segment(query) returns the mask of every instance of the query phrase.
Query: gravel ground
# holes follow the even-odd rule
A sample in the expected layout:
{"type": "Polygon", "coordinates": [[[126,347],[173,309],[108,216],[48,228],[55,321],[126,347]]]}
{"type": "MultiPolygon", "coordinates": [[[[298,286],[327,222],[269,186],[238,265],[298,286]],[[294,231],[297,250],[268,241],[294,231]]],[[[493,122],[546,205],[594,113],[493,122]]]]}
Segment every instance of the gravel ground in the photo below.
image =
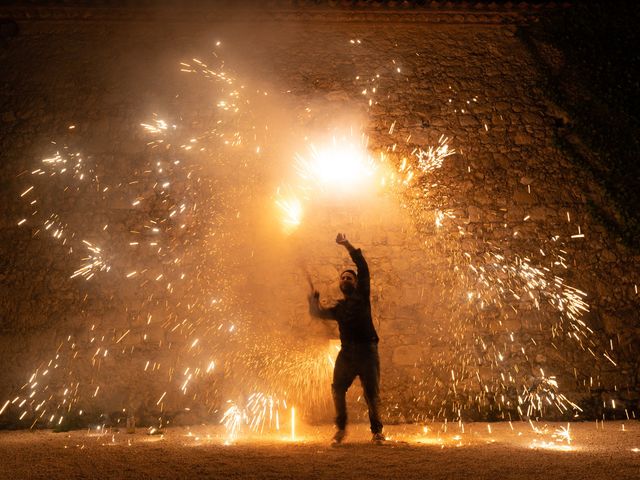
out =
{"type": "Polygon", "coordinates": [[[135,435],[108,430],[101,434],[97,430],[54,433],[50,431],[26,431],[0,432],[0,479],[40,478],[49,480],[60,478],[226,478],[337,478],[344,479],[367,478],[437,479],[472,478],[510,479],[541,478],[640,479],[640,424],[635,422],[571,423],[569,430],[572,438],[570,444],[555,435],[565,424],[536,424],[537,432],[527,423],[470,423],[462,426],[435,424],[425,427],[414,425],[391,426],[385,429],[390,441],[381,446],[371,444],[365,424],[351,427],[346,443],[338,447],[329,446],[332,427],[304,427],[292,440],[289,432],[266,435],[241,436],[235,441],[225,446],[225,432],[219,425],[166,429],[163,435],[148,435],[140,428],[135,435]]]}

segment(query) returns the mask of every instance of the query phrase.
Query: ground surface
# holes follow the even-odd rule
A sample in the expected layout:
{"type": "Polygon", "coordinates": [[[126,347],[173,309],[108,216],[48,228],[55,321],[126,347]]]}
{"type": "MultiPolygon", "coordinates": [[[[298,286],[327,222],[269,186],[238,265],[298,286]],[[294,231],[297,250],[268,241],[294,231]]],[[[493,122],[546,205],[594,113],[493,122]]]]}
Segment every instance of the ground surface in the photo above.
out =
{"type": "Polygon", "coordinates": [[[557,434],[566,424],[536,424],[537,432],[528,423],[502,424],[472,423],[445,427],[441,424],[430,425],[427,432],[415,425],[389,427],[386,431],[391,440],[384,446],[371,445],[365,425],[351,428],[347,442],[339,447],[331,447],[326,440],[332,433],[331,427],[307,427],[292,440],[289,432],[253,438],[242,436],[234,443],[225,446],[225,431],[219,426],[167,429],[163,435],[147,435],[140,428],[135,435],[110,431],[103,434],[86,431],[63,433],[21,431],[0,433],[0,479],[41,478],[45,479],[70,478],[336,478],[344,479],[361,478],[479,478],[504,479],[509,478],[640,479],[640,425],[636,422],[604,422],[570,424],[570,445],[557,434]]]}

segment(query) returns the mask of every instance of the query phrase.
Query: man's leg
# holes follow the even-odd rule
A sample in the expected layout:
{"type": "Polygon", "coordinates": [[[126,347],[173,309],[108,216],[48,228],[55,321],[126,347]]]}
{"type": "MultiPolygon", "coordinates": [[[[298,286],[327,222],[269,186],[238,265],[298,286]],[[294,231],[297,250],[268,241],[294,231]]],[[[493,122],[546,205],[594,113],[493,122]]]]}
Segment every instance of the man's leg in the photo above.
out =
{"type": "Polygon", "coordinates": [[[353,359],[353,353],[341,349],[337,357],[334,369],[333,378],[332,391],[336,414],[336,426],[338,430],[345,430],[347,420],[346,397],[346,393],[356,376],[353,359]]]}
{"type": "Polygon", "coordinates": [[[382,432],[383,426],[380,417],[379,385],[380,375],[379,355],[376,344],[368,346],[362,353],[360,359],[360,378],[368,408],[371,432],[375,434],[382,432]]]}

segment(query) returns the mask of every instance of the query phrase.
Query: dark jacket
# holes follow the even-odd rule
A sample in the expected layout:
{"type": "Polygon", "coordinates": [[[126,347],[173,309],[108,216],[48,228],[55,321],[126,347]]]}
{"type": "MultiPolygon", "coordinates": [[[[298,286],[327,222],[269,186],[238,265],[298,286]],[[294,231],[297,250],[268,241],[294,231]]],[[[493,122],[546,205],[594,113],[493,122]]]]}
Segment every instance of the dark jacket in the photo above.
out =
{"type": "Polygon", "coordinates": [[[362,254],[361,249],[352,249],[349,253],[357,268],[357,286],[353,294],[337,302],[333,307],[325,308],[320,305],[318,293],[310,299],[309,310],[311,315],[324,319],[337,320],[339,329],[340,338],[342,345],[369,343],[378,343],[378,337],[372,321],[370,299],[370,276],[368,266],[362,254]]]}

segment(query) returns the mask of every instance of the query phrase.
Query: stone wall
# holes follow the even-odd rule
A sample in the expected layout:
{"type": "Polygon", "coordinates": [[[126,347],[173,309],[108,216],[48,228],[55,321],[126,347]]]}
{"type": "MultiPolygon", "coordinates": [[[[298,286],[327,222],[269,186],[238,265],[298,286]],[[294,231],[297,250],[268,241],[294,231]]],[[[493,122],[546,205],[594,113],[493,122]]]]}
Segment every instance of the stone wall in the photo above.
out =
{"type": "MultiPolygon", "coordinates": [[[[19,33],[5,39],[1,49],[2,113],[2,315],[0,343],[3,368],[0,405],[15,397],[37,366],[39,375],[58,362],[72,373],[50,384],[51,396],[59,397],[62,384],[86,392],[75,399],[91,415],[133,408],[148,420],[164,415],[186,421],[219,419],[230,392],[247,395],[250,390],[228,385],[239,377],[230,363],[195,384],[189,395],[162,394],[171,387],[179,393],[185,358],[193,358],[195,331],[247,354],[249,366],[263,349],[282,349],[271,344],[248,350],[241,337],[220,340],[214,328],[232,325],[272,337],[322,348],[335,333],[307,316],[305,268],[325,298],[337,298],[336,277],[348,258],[333,242],[334,233],[344,230],[365,253],[372,267],[372,302],[381,339],[382,387],[388,421],[518,416],[516,398],[538,393],[545,399],[557,391],[544,382],[555,376],[560,391],[591,415],[621,415],[637,407],[637,258],[593,217],[593,206],[604,205],[604,195],[555,140],[564,113],[546,97],[535,61],[518,37],[513,13],[486,17],[449,15],[430,22],[428,11],[412,17],[356,16],[335,22],[331,14],[319,14],[310,19],[290,13],[276,20],[269,16],[207,22],[135,19],[18,21],[19,33]],[[16,225],[33,210],[22,197],[30,172],[64,143],[88,158],[103,185],[119,185],[129,170],[136,180],[155,160],[170,160],[171,154],[154,151],[140,125],[154,114],[175,116],[195,130],[216,118],[206,88],[180,71],[177,62],[207,55],[212,49],[225,58],[227,68],[252,89],[268,91],[272,98],[255,108],[256,125],[270,123],[260,158],[221,149],[212,153],[213,168],[198,173],[217,195],[206,210],[213,220],[204,226],[189,215],[185,234],[177,223],[167,233],[178,247],[189,283],[154,287],[143,276],[161,270],[156,256],[133,249],[120,237],[170,205],[162,195],[154,205],[137,186],[109,197],[97,184],[60,191],[55,180],[37,182],[41,208],[55,212],[70,231],[95,244],[111,245],[118,255],[111,272],[89,280],[70,278],[81,256],[40,232],[32,222],[16,225]],[[314,199],[299,230],[287,237],[275,232],[272,218],[256,207],[271,204],[273,189],[287,172],[300,135],[350,123],[365,129],[371,152],[384,151],[393,170],[416,147],[427,148],[445,134],[457,153],[447,158],[442,168],[390,193],[378,192],[367,198],[314,199]],[[556,275],[587,294],[590,312],[568,322],[543,293],[564,291],[553,282],[556,275]],[[548,289],[523,287],[522,262],[542,268],[548,289]],[[216,290],[230,295],[230,305],[218,310],[197,305],[216,290]],[[127,281],[128,265],[148,265],[140,280],[127,281]],[[175,373],[149,374],[147,359],[155,369],[171,365],[175,373]],[[131,198],[145,198],[145,210],[131,207],[131,198]],[[447,212],[441,227],[435,227],[435,211],[447,212]],[[376,96],[362,94],[375,78],[376,96]],[[103,233],[93,227],[109,224],[103,233]]],[[[12,403],[0,425],[25,425],[16,419],[23,411],[12,403]]],[[[182,178],[174,195],[191,195],[196,188],[182,178]]],[[[309,420],[330,417],[330,407],[323,402],[309,420]]],[[[198,351],[197,360],[209,358],[210,351],[198,351]]],[[[544,414],[558,414],[551,402],[544,414]]],[[[166,269],[172,252],[161,257],[166,269]]]]}

